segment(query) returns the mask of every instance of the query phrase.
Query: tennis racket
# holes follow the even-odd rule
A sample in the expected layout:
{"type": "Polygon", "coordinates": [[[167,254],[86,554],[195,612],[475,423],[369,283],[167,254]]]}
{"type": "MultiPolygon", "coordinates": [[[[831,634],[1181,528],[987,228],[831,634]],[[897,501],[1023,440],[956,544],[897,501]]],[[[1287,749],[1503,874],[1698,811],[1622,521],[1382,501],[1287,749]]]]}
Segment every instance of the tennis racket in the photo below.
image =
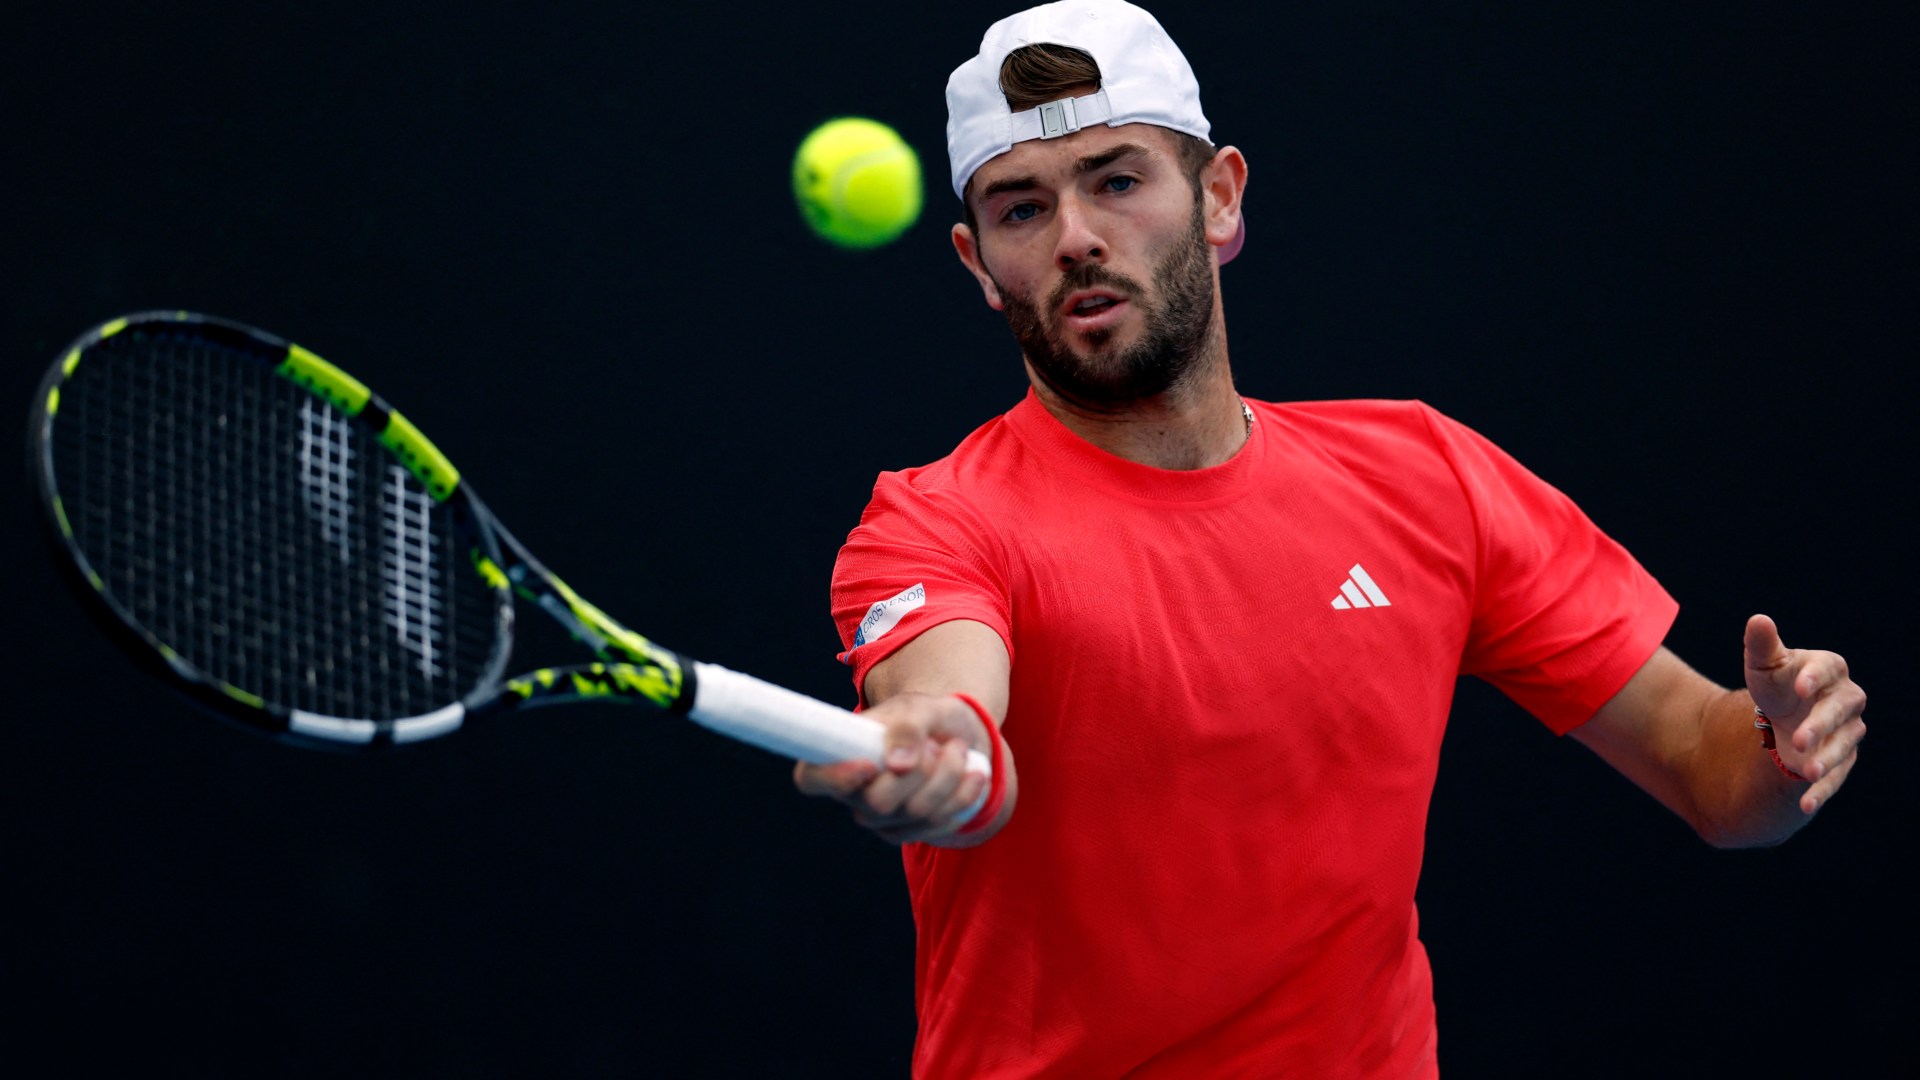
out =
{"type": "MultiPolygon", "coordinates": [[[[352,376],[298,345],[236,322],[183,312],[152,312],[115,319],[83,334],[49,370],[34,407],[29,440],[42,503],[73,577],[135,657],[223,715],[294,743],[359,748],[411,743],[455,732],[471,717],[564,702],[645,702],[774,753],[815,763],[882,758],[881,725],[826,703],[660,646],[609,617],[549,572],[502,526],[444,454],[401,414],[352,376]],[[548,613],[593,655],[595,661],[504,676],[513,646],[516,600],[548,613]]],[[[990,774],[988,758],[975,749],[969,767],[990,774]]]]}

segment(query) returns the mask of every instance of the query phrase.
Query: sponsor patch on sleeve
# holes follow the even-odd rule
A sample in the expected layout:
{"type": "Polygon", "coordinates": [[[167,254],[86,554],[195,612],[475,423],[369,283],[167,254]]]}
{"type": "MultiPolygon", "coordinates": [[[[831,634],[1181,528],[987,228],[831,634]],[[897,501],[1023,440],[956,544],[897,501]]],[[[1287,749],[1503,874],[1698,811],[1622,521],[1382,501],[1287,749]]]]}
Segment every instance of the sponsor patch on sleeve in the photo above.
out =
{"type": "Polygon", "coordinates": [[[927,599],[924,583],[918,583],[892,597],[873,604],[857,627],[852,646],[839,658],[846,663],[855,649],[880,639],[891,630],[908,614],[924,605],[927,599]]]}

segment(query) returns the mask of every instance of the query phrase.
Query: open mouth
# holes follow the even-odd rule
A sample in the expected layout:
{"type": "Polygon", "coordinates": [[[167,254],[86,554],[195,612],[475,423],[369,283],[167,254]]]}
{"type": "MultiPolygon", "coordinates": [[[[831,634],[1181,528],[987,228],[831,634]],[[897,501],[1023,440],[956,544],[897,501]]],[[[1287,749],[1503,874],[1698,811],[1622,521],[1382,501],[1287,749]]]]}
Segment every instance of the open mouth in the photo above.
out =
{"type": "Polygon", "coordinates": [[[1127,303],[1126,298],[1109,292],[1083,292],[1070,297],[1061,310],[1062,317],[1070,325],[1085,329],[1097,328],[1115,319],[1127,303]]]}

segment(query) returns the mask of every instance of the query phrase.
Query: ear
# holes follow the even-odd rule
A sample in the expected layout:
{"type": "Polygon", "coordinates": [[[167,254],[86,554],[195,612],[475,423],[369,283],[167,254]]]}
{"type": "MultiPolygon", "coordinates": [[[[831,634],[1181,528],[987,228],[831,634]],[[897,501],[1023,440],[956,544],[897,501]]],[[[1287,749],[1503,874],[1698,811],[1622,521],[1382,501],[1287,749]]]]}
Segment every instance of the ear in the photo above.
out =
{"type": "Polygon", "coordinates": [[[1235,147],[1227,146],[1219,149],[1200,175],[1204,201],[1206,241],[1217,248],[1227,246],[1238,233],[1241,222],[1242,200],[1249,172],[1244,157],[1235,147]]]}
{"type": "Polygon", "coordinates": [[[965,223],[956,223],[952,228],[951,237],[954,248],[961,261],[976,278],[982,290],[987,304],[996,311],[1004,310],[1004,304],[997,285],[985,267],[975,235],[965,223]]]}

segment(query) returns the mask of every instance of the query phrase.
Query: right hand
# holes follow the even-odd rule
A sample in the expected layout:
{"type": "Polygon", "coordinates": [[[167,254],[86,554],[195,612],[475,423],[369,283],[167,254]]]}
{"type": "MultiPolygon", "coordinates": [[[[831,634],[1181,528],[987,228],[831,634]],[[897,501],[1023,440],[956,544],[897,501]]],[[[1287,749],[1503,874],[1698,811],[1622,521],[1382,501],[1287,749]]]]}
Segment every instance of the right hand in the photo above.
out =
{"type": "Polygon", "coordinates": [[[824,765],[797,763],[793,774],[796,787],[803,794],[832,798],[852,808],[854,820],[894,845],[948,839],[967,822],[968,812],[987,790],[988,777],[967,769],[967,749],[976,747],[990,754],[990,740],[975,712],[956,697],[903,692],[861,713],[885,727],[883,763],[848,761],[824,765]]]}

